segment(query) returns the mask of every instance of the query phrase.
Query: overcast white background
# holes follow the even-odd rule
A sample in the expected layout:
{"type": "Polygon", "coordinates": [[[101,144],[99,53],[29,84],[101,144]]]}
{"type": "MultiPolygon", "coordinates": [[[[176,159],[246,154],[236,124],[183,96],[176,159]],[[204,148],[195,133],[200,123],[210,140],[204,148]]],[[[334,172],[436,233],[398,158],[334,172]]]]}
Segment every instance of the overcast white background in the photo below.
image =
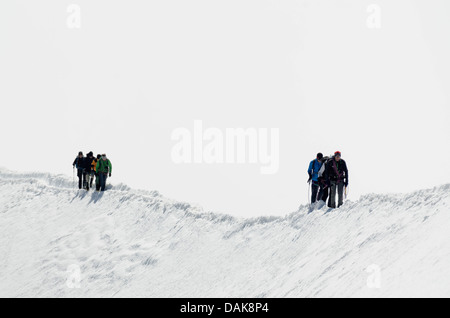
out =
{"type": "Polygon", "coordinates": [[[450,179],[449,151],[450,33],[450,2],[446,0],[386,1],[340,0],[290,1],[235,0],[219,1],[1,1],[0,6],[0,93],[1,123],[0,166],[18,171],[40,171],[72,175],[72,163],[78,151],[99,153],[106,152],[113,163],[112,183],[123,182],[133,187],[159,191],[167,197],[200,204],[206,209],[244,216],[268,214],[281,215],[296,210],[299,204],[307,203],[307,167],[318,151],[328,154],[340,149],[349,168],[350,196],[353,200],[365,193],[403,192],[447,183],[450,179]],[[258,164],[237,165],[173,164],[171,132],[180,126],[192,130],[196,119],[203,120],[204,128],[280,128],[280,166],[277,175],[262,175],[258,164]],[[68,6],[73,3],[81,7],[81,28],[72,29],[67,26],[68,6]],[[369,4],[377,4],[381,9],[381,29],[372,29],[367,26],[369,4]]]}

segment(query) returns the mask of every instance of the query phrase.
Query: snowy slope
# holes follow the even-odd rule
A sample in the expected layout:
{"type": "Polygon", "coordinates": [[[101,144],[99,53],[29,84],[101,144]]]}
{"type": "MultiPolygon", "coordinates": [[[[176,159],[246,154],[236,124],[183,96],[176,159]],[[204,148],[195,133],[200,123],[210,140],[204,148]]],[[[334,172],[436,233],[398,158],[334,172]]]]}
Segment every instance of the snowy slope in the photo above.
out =
{"type": "Polygon", "coordinates": [[[200,208],[164,198],[159,193],[134,190],[119,184],[103,194],[73,190],[72,180],[65,177],[39,173],[22,174],[0,169],[0,296],[77,297],[86,296],[115,297],[136,296],[159,297],[335,297],[450,296],[450,197],[450,184],[435,188],[402,195],[366,195],[356,202],[347,201],[341,209],[330,212],[325,208],[308,214],[306,205],[285,217],[238,219],[225,215],[202,212],[200,208]],[[367,267],[380,269],[380,288],[369,288],[367,281],[375,274],[366,272],[367,267]],[[81,276],[76,275],[78,268],[81,276]]]}

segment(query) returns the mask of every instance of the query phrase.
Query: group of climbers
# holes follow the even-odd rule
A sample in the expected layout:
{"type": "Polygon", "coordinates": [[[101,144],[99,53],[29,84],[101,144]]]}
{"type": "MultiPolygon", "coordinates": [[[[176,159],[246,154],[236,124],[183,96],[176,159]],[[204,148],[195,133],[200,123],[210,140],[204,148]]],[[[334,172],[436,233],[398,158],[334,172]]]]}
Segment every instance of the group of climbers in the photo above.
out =
{"type": "MultiPolygon", "coordinates": [[[[322,153],[318,153],[315,159],[310,162],[308,170],[309,177],[308,181],[311,185],[312,192],[311,199],[311,205],[321,200],[325,203],[328,198],[328,207],[332,208],[336,208],[336,192],[338,197],[338,208],[343,204],[344,194],[344,190],[348,185],[348,171],[346,163],[341,157],[341,152],[337,151],[330,157],[324,157],[322,153]]],[[[80,151],[73,163],[74,169],[77,169],[78,183],[79,189],[85,189],[88,191],[93,185],[94,176],[97,191],[105,191],[107,177],[111,177],[112,169],[111,161],[107,158],[106,154],[99,155],[95,158],[92,151],[88,153],[86,157],[83,156],[83,152],[80,151]]]]}
{"type": "Polygon", "coordinates": [[[346,163],[341,157],[341,152],[337,151],[330,157],[324,157],[322,153],[318,153],[315,160],[311,161],[308,170],[309,177],[308,181],[311,185],[312,192],[311,201],[313,205],[316,201],[321,200],[325,203],[328,197],[328,207],[332,208],[336,208],[336,192],[338,197],[338,208],[343,204],[344,194],[344,188],[347,188],[348,184],[348,171],[346,163]]]}
{"type": "Polygon", "coordinates": [[[78,155],[75,159],[73,163],[73,167],[77,170],[78,181],[78,185],[79,189],[85,189],[88,191],[93,185],[94,176],[95,178],[96,191],[105,191],[107,176],[111,177],[112,170],[112,166],[111,161],[107,158],[106,154],[99,154],[95,158],[92,151],[87,154],[85,158],[83,155],[83,152],[80,151],[78,155]]]}

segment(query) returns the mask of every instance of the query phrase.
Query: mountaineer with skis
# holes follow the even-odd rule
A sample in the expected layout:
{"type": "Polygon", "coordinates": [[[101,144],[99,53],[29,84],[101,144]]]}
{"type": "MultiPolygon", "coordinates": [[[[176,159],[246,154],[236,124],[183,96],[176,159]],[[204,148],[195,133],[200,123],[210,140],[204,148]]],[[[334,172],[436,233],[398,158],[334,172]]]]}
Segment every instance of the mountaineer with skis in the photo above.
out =
{"type": "Polygon", "coordinates": [[[330,196],[328,202],[328,207],[332,208],[336,208],[336,191],[338,194],[338,208],[343,204],[344,188],[348,187],[348,171],[346,163],[341,157],[341,151],[336,151],[332,159],[327,162],[325,170],[325,177],[327,181],[327,184],[330,190],[330,196]]]}
{"type": "Polygon", "coordinates": [[[99,186],[101,191],[105,191],[107,176],[111,177],[112,169],[112,165],[110,161],[107,157],[106,154],[102,154],[101,159],[98,160],[96,167],[96,171],[98,175],[99,181],[99,186]]]}

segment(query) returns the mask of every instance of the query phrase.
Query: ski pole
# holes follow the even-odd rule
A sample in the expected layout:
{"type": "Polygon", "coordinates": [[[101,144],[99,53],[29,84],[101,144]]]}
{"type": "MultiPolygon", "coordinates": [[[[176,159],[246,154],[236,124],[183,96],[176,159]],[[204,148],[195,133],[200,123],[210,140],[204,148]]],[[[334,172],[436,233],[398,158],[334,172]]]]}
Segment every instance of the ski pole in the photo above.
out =
{"type": "Polygon", "coordinates": [[[345,199],[347,199],[347,187],[345,187],[345,199]]]}
{"type": "Polygon", "coordinates": [[[311,185],[311,181],[308,181],[308,202],[310,206],[311,204],[311,200],[309,199],[311,199],[310,195],[311,185]]]}

